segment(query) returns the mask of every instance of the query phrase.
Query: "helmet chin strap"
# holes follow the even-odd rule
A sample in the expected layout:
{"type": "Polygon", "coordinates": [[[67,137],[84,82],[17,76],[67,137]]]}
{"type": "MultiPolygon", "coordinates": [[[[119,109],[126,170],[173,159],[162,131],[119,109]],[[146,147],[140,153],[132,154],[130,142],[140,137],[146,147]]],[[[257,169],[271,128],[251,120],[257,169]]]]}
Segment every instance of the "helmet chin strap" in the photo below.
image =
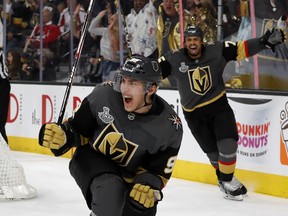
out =
{"type": "Polygon", "coordinates": [[[144,95],[144,105],[142,105],[136,108],[133,112],[135,112],[140,109],[146,106],[152,105],[152,103],[147,103],[146,101],[146,97],[148,93],[146,92],[144,95]]]}

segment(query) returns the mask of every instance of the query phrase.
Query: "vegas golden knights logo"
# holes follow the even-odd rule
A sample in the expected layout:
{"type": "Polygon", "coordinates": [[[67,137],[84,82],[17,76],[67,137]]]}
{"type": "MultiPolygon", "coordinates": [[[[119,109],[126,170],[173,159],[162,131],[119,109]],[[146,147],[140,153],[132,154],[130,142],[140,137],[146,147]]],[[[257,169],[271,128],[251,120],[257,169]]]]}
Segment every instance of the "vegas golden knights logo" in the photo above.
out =
{"type": "Polygon", "coordinates": [[[123,134],[118,132],[114,124],[112,123],[106,126],[98,137],[93,144],[93,148],[98,151],[107,156],[117,163],[122,166],[127,166],[130,160],[133,156],[135,152],[138,147],[138,145],[125,139],[123,134]]]}
{"type": "Polygon", "coordinates": [[[197,67],[197,68],[193,70],[189,70],[188,73],[191,89],[194,93],[201,95],[204,95],[210,89],[212,85],[212,81],[211,76],[210,69],[207,65],[207,67],[200,67],[202,68],[197,67]]]}

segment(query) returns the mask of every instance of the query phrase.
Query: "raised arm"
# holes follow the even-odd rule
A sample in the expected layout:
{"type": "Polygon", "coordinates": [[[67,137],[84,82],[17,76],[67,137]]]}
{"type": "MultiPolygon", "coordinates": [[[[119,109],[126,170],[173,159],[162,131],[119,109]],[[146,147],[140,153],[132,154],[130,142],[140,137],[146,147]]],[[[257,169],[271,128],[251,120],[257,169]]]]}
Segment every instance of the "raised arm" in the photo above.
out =
{"type": "Polygon", "coordinates": [[[245,58],[250,57],[260,52],[265,49],[270,49],[275,50],[275,46],[282,43],[286,41],[286,36],[283,30],[278,28],[273,28],[271,29],[266,31],[264,35],[263,36],[259,38],[255,38],[243,41],[234,42],[228,41],[224,41],[223,44],[223,56],[227,61],[234,60],[240,60],[245,58]]]}

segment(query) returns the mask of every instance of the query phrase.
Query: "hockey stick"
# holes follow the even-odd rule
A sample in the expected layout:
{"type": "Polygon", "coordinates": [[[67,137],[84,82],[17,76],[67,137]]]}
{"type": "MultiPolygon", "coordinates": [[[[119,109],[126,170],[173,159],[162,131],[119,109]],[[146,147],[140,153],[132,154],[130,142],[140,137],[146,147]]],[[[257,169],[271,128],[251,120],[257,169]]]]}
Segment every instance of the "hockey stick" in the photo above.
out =
{"type": "Polygon", "coordinates": [[[73,65],[72,66],[71,73],[70,73],[66,89],[64,96],[57,123],[60,124],[62,123],[64,116],[67,104],[71,89],[73,81],[74,76],[76,72],[77,68],[81,55],[83,46],[87,33],[92,13],[92,9],[96,0],[90,0],[89,6],[87,10],[87,15],[86,17],[81,31],[82,33],[80,37],[79,42],[74,59],[73,65]]]}

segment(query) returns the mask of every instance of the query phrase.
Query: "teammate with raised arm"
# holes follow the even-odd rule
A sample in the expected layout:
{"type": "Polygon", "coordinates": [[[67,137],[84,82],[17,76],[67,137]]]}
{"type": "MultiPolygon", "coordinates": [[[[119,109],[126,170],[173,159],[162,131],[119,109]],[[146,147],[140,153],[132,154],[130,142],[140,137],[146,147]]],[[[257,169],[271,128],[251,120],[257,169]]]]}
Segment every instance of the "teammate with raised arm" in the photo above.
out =
{"type": "Polygon", "coordinates": [[[39,134],[39,144],[55,151],[60,155],[64,153],[72,147],[77,147],[69,166],[71,174],[75,179],[85,198],[88,206],[92,211],[91,216],[156,216],[157,204],[162,198],[162,190],[171,176],[183,135],[181,120],[169,104],[156,94],[162,76],[158,62],[141,56],[132,56],[126,60],[115,77],[115,83],[107,82],[95,88],[83,101],[72,117],[62,124],[50,123],[43,125],[39,134]]]}
{"type": "Polygon", "coordinates": [[[198,27],[192,26],[188,26],[185,31],[185,47],[176,51],[172,51],[159,58],[160,65],[163,72],[163,78],[169,76],[173,76],[176,80],[180,95],[184,116],[193,135],[202,149],[207,155],[213,167],[215,168],[220,190],[224,192],[224,197],[228,199],[237,200],[243,200],[243,195],[247,193],[246,187],[234,177],[236,162],[238,136],[234,114],[228,102],[222,75],[225,67],[228,62],[232,60],[239,60],[254,55],[262,50],[266,48],[274,49],[275,46],[285,41],[285,35],[281,29],[272,29],[267,31],[264,36],[244,41],[233,42],[229,41],[222,42],[218,41],[213,44],[207,45],[203,45],[203,31],[198,27]]]}

